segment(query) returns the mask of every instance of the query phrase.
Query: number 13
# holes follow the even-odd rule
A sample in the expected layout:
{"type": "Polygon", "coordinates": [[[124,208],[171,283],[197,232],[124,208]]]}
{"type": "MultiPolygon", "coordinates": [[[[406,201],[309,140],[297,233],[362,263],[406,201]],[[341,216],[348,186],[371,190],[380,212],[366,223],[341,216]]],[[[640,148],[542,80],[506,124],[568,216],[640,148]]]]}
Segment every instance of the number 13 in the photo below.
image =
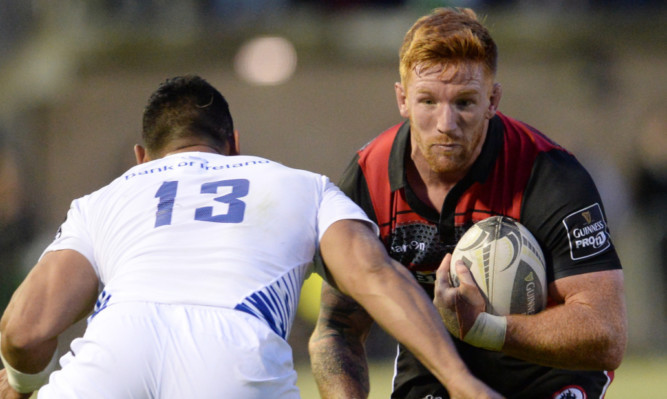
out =
{"type": "MultiPolygon", "coordinates": [[[[219,187],[232,187],[231,193],[213,198],[213,200],[228,205],[228,209],[227,213],[213,215],[213,206],[200,207],[195,209],[194,220],[222,223],[239,223],[243,221],[245,212],[246,203],[238,199],[247,195],[249,190],[249,181],[246,179],[231,179],[205,183],[201,185],[200,194],[217,194],[219,187]]],[[[178,186],[178,181],[165,181],[156,192],[155,197],[160,199],[157,208],[155,222],[155,228],[165,225],[170,225],[178,186]]]]}

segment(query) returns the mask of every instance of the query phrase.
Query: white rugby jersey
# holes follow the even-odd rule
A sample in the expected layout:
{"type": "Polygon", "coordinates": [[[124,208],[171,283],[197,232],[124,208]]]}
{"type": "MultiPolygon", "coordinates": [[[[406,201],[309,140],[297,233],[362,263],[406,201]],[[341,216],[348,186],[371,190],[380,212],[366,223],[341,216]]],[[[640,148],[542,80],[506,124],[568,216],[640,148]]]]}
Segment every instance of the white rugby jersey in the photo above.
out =
{"type": "Polygon", "coordinates": [[[134,167],[108,185],[93,193],[73,201],[70,210],[55,239],[44,252],[72,248],[85,256],[93,266],[104,288],[96,307],[96,312],[113,303],[131,301],[203,305],[233,308],[250,313],[266,321],[276,333],[286,338],[294,318],[302,284],[312,271],[311,262],[322,235],[331,224],[342,219],[369,220],[363,211],[343,194],[327,177],[310,172],[290,168],[270,160],[251,156],[225,156],[207,153],[188,152],[175,154],[134,167]]]}

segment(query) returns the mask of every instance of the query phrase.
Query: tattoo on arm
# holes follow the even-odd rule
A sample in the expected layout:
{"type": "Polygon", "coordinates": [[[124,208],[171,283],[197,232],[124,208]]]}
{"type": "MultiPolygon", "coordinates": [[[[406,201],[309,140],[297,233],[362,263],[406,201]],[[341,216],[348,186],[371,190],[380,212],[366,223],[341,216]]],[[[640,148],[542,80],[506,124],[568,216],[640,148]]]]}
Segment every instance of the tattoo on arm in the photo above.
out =
{"type": "Polygon", "coordinates": [[[368,367],[364,345],[373,321],[366,311],[352,299],[346,296],[335,289],[325,284],[323,288],[321,308],[317,325],[310,340],[309,346],[313,371],[319,387],[322,393],[339,391],[349,389],[354,392],[355,387],[368,394],[369,390],[368,367]]]}

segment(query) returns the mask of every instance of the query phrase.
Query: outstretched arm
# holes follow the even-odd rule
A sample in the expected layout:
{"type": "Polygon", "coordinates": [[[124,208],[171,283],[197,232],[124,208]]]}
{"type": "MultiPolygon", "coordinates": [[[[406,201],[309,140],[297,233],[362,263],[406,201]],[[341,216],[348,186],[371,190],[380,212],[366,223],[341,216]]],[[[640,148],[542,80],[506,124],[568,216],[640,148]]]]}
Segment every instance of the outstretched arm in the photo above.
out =
{"type": "Polygon", "coordinates": [[[3,315],[0,324],[1,337],[0,346],[4,360],[14,369],[23,374],[36,374],[45,369],[52,359],[58,343],[58,335],[77,321],[84,317],[93,309],[98,291],[98,279],[91,265],[84,256],[74,250],[60,250],[46,253],[28,275],[13,295],[8,306],[3,315]]]}
{"type": "MultiPolygon", "coordinates": [[[[624,298],[623,275],[621,270],[608,270],[577,275],[559,279],[549,285],[549,294],[556,304],[535,315],[510,315],[506,317],[506,329],[501,345],[503,353],[528,361],[553,367],[571,369],[614,370],[620,365],[627,342],[626,308],[624,298]]],[[[450,287],[448,278],[451,256],[446,256],[436,274],[435,303],[451,332],[467,341],[469,331],[484,308],[481,296],[467,268],[461,264],[456,268],[462,285],[457,288],[450,287]]]]}
{"type": "Polygon", "coordinates": [[[496,398],[501,397],[472,376],[458,354],[432,302],[407,269],[389,257],[378,238],[364,222],[349,220],[341,220],[330,226],[324,234],[320,243],[322,256],[335,283],[341,292],[355,299],[383,328],[411,351],[443,384],[448,390],[452,398],[496,398]]]}
{"type": "Polygon", "coordinates": [[[309,344],[312,371],[322,398],[366,398],[370,390],[367,359],[364,344],[373,323],[372,318],[359,304],[324,281],[322,287],[320,314],[309,344]]]}

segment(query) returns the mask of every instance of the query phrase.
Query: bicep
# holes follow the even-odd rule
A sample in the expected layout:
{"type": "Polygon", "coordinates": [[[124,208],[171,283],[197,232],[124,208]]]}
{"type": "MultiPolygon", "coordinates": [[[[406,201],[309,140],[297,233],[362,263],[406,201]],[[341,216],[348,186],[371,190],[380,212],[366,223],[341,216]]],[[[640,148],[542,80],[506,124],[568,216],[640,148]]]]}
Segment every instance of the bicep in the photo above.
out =
{"type": "Polygon", "coordinates": [[[98,293],[99,281],[90,262],[81,254],[73,250],[60,250],[46,253],[34,267],[14,294],[2,319],[2,326],[3,332],[7,328],[19,333],[26,340],[39,341],[55,337],[72,324],[84,317],[92,310],[98,293]]]}
{"type": "Polygon", "coordinates": [[[580,274],[567,277],[556,280],[549,285],[550,296],[558,303],[567,304],[578,304],[591,307],[603,311],[609,310],[609,313],[614,313],[611,309],[616,309],[620,306],[624,307],[624,283],[623,272],[619,269],[580,274]]]}
{"type": "Polygon", "coordinates": [[[320,242],[320,253],[335,286],[343,293],[358,299],[356,295],[365,293],[371,278],[387,269],[392,262],[377,235],[373,232],[371,223],[366,221],[350,219],[343,219],[335,222],[325,231],[320,242]]]}

